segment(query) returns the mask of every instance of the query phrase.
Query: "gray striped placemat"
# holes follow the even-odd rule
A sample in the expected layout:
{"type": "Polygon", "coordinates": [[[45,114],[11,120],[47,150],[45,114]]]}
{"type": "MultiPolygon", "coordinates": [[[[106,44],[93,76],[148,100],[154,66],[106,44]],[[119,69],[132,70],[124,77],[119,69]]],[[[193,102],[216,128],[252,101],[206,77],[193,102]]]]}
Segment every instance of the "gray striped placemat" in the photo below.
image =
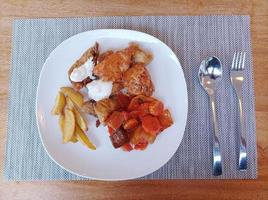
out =
{"type": "Polygon", "coordinates": [[[249,16],[154,16],[141,16],[139,17],[100,17],[78,18],[46,19],[23,19],[14,21],[13,30],[12,64],[11,69],[9,99],[8,129],[4,175],[7,180],[76,180],[82,178],[69,173],[55,164],[46,153],[41,143],[37,129],[35,118],[35,102],[36,90],[40,71],[45,60],[53,49],[67,38],[81,32],[96,29],[120,28],[136,30],[148,33],[158,38],[167,44],[177,55],[182,65],[187,84],[189,103],[188,120],[183,140],[175,155],[167,164],[157,171],[143,178],[146,179],[240,179],[257,178],[257,166],[254,101],[252,57],[250,39],[250,20],[249,16]],[[220,139],[223,157],[223,175],[218,177],[212,176],[211,163],[211,150],[210,139],[211,125],[209,121],[209,110],[208,97],[199,84],[197,76],[198,70],[201,60],[210,55],[214,55],[221,59],[223,66],[223,81],[217,97],[219,124],[221,135],[220,139]],[[247,51],[247,56],[245,70],[245,83],[243,88],[245,124],[248,146],[248,171],[240,172],[236,170],[236,135],[237,129],[235,125],[238,123],[236,101],[234,92],[231,87],[229,75],[233,52],[242,50],[247,51]]]}

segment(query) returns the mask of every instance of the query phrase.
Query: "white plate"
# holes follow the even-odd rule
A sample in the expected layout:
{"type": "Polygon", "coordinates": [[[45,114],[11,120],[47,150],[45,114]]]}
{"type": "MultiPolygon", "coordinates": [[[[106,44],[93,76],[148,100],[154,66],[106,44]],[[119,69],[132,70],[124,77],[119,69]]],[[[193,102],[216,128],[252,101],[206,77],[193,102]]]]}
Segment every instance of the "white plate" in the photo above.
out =
{"type": "Polygon", "coordinates": [[[42,142],[47,152],[54,161],[63,168],[70,172],[78,175],[84,177],[101,180],[121,180],[132,179],[144,176],[155,171],[165,164],[174,154],[179,146],[184,134],[187,116],[188,104],[186,84],[181,66],[176,56],[169,47],[158,39],[150,35],[140,32],[128,30],[112,30],[96,30],[80,33],[62,42],[49,56],[44,64],[41,72],[37,91],[36,110],[37,123],[42,142]],[[155,57],[148,67],[151,76],[155,87],[155,91],[153,95],[163,101],[165,106],[170,110],[175,123],[159,135],[154,143],[148,147],[145,151],[137,151],[125,152],[120,149],[114,149],[109,139],[107,131],[105,127],[96,128],[94,118],[89,117],[90,128],[87,134],[92,141],[96,144],[97,150],[93,151],[89,150],[79,142],[75,144],[71,143],[66,144],[62,144],[60,129],[58,125],[58,116],[52,116],[50,112],[55,102],[55,98],[60,87],[65,86],[70,86],[67,74],[69,68],[82,54],[86,50],[97,41],[100,45],[100,51],[102,52],[108,49],[119,49],[127,47],[129,42],[137,42],[144,49],[151,51],[155,57]]]}

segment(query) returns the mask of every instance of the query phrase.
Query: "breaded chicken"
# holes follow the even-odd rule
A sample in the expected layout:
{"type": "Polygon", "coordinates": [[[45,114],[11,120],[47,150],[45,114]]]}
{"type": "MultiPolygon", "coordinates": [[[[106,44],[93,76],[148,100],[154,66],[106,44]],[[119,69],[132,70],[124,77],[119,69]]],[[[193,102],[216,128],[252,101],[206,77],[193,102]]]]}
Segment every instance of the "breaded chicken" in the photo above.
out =
{"type": "Polygon", "coordinates": [[[131,61],[131,56],[130,56],[122,51],[118,51],[116,52],[111,54],[105,57],[105,59],[103,60],[94,67],[93,72],[96,76],[100,77],[103,81],[120,81],[122,78],[122,73],[128,69],[130,65],[131,61]]]}
{"type": "Polygon", "coordinates": [[[78,68],[85,63],[88,59],[92,57],[94,63],[96,64],[97,58],[99,53],[98,48],[98,43],[95,43],[95,45],[87,50],[71,67],[68,72],[68,75],[69,79],[73,86],[76,90],[80,90],[82,88],[86,86],[86,84],[90,82],[91,81],[89,77],[80,82],[73,82],[70,78],[71,73],[72,73],[75,68],[78,68]]]}
{"type": "Polygon", "coordinates": [[[144,64],[140,63],[138,64],[136,64],[131,67],[124,73],[123,78],[123,83],[125,88],[127,88],[128,93],[131,95],[138,95],[142,94],[147,96],[151,96],[154,90],[154,86],[151,80],[149,73],[145,67],[144,64]]]}
{"type": "Polygon", "coordinates": [[[115,95],[119,93],[120,93],[120,92],[123,88],[124,87],[122,82],[113,82],[112,93],[111,95],[115,95]]]}
{"type": "Polygon", "coordinates": [[[152,55],[140,49],[138,45],[134,43],[133,42],[130,46],[120,51],[114,52],[110,51],[104,52],[106,53],[101,54],[98,60],[98,64],[94,67],[93,73],[100,78],[105,81],[112,81],[116,82],[121,81],[123,74],[130,66],[130,65],[138,63],[142,63],[146,65],[151,62],[152,58],[152,55]]]}
{"type": "Polygon", "coordinates": [[[126,52],[131,55],[132,61],[134,63],[142,63],[146,65],[147,65],[151,62],[153,58],[152,54],[141,49],[140,48],[138,44],[134,43],[130,43],[130,46],[124,50],[126,51],[126,52]]]}

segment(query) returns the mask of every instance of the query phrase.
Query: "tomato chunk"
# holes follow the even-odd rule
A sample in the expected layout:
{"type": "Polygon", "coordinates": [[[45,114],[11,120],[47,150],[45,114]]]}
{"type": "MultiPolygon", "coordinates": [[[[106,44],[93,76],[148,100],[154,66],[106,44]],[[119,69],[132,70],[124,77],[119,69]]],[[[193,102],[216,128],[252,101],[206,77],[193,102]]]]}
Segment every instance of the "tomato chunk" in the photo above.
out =
{"type": "Polygon", "coordinates": [[[116,98],[118,103],[120,107],[124,109],[127,108],[130,102],[130,100],[129,96],[123,94],[119,94],[115,96],[117,97],[116,98]]]}
{"type": "Polygon", "coordinates": [[[122,148],[124,151],[128,151],[128,152],[133,150],[133,147],[128,143],[127,143],[123,145],[122,148]]]}
{"type": "Polygon", "coordinates": [[[110,135],[113,135],[115,131],[114,129],[108,126],[108,131],[110,135]]]}
{"type": "Polygon", "coordinates": [[[158,118],[160,122],[161,126],[162,124],[163,130],[169,127],[173,124],[173,120],[170,113],[168,109],[166,109],[158,118]]]}
{"type": "Polygon", "coordinates": [[[157,135],[160,131],[162,127],[158,119],[155,117],[151,115],[148,115],[142,118],[142,126],[145,131],[153,135],[157,135]]]}
{"type": "Polygon", "coordinates": [[[137,144],[133,147],[137,150],[142,150],[146,149],[147,145],[148,147],[148,142],[142,142],[137,144]]]}
{"type": "Polygon", "coordinates": [[[123,124],[126,119],[125,113],[124,112],[114,111],[108,118],[106,121],[107,125],[113,129],[116,130],[123,124]]]}

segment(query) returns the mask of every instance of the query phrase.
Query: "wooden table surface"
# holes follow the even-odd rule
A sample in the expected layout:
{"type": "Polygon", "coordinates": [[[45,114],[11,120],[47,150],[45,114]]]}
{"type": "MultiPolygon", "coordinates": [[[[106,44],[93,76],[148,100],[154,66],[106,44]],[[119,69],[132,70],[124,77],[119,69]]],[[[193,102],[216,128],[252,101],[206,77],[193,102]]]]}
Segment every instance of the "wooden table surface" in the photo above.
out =
{"type": "Polygon", "coordinates": [[[49,0],[40,2],[32,0],[7,0],[9,1],[0,0],[0,111],[0,169],[3,169],[3,162],[5,154],[6,131],[7,123],[7,105],[9,81],[10,58],[11,46],[12,22],[14,18],[64,17],[83,16],[139,15],[183,15],[234,14],[246,14],[251,16],[251,24],[253,55],[254,65],[256,113],[257,126],[258,160],[258,180],[196,180],[144,181],[106,182],[98,181],[64,181],[6,182],[0,179],[0,200],[18,199],[20,200],[27,199],[43,199],[47,200],[58,199],[63,199],[67,200],[72,199],[143,199],[217,199],[268,199],[268,0],[238,0],[234,1],[230,0],[225,1],[219,0],[194,0],[170,1],[160,0],[152,1],[132,0],[120,1],[112,0],[108,1],[98,0],[73,0],[63,1],[49,0]]]}

